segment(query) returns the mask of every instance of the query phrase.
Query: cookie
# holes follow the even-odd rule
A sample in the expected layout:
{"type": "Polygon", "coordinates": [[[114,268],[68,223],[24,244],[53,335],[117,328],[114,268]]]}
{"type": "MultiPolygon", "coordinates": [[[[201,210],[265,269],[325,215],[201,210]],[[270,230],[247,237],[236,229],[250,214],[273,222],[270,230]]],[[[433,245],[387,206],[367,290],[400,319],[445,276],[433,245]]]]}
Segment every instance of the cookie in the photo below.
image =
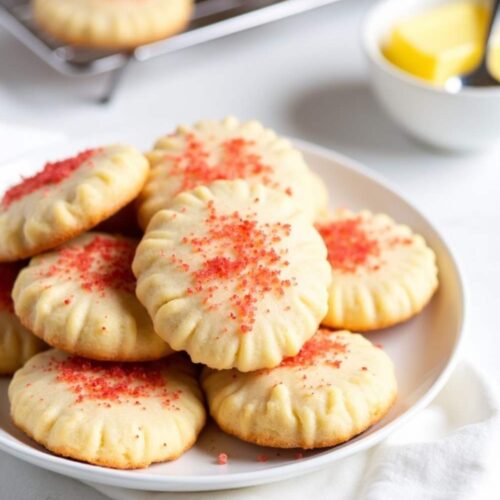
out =
{"type": "Polygon", "coordinates": [[[163,360],[149,363],[109,363],[89,360],[52,349],[34,357],[15,374],[9,388],[11,414],[14,424],[37,442],[57,455],[108,467],[127,469],[146,467],[152,463],[172,460],[178,457],[193,445],[205,422],[205,409],[194,366],[181,355],[177,354],[163,360]]]}
{"type": "Polygon", "coordinates": [[[133,148],[119,145],[87,150],[67,159],[48,163],[44,166],[43,170],[13,186],[6,191],[0,202],[0,261],[14,261],[33,256],[52,248],[84,232],[115,213],[136,197],[145,182],[149,169],[148,161],[140,152],[133,148]]]}
{"type": "Polygon", "coordinates": [[[362,331],[367,331],[391,326],[414,316],[429,302],[438,285],[438,272],[435,255],[420,235],[415,234],[406,226],[395,223],[391,218],[383,214],[373,214],[366,210],[357,213],[341,209],[316,225],[328,248],[328,258],[332,268],[332,280],[329,292],[329,308],[323,324],[331,327],[362,331]]]}
{"type": "Polygon", "coordinates": [[[122,361],[144,361],[158,359],[172,353],[170,347],[155,333],[150,317],[135,295],[136,280],[131,271],[131,265],[137,242],[126,238],[98,233],[86,233],[51,252],[33,258],[28,266],[18,276],[13,291],[15,310],[22,323],[39,337],[52,346],[73,354],[99,360],[122,361]]]}
{"type": "Polygon", "coordinates": [[[21,325],[19,320],[14,313],[14,309],[11,294],[13,285],[16,277],[21,267],[18,263],[11,263],[9,264],[0,264],[0,375],[12,374],[34,355],[39,352],[47,348],[46,344],[21,325]]]}
{"type": "Polygon", "coordinates": [[[192,360],[219,369],[236,367],[243,372],[279,365],[283,357],[296,354],[316,330],[327,309],[327,289],[331,278],[324,244],[306,215],[285,193],[257,184],[237,181],[220,181],[178,195],[168,209],[159,211],[153,218],[137,250],[132,267],[138,280],[136,293],[151,315],[156,330],[175,350],[187,350],[192,360]]]}
{"type": "Polygon", "coordinates": [[[152,217],[158,210],[167,207],[176,194],[203,185],[207,185],[216,180],[244,179],[254,184],[259,183],[284,192],[312,217],[316,216],[324,211],[327,205],[327,191],[322,181],[309,170],[300,152],[291,146],[288,140],[278,137],[272,130],[264,128],[260,123],[253,121],[242,123],[233,117],[218,121],[202,121],[192,127],[180,126],[174,134],[168,135],[158,140],[153,151],[148,154],[151,165],[151,174],[138,200],[138,213],[140,225],[145,228],[152,217]]]}
{"type": "Polygon", "coordinates": [[[222,430],[243,440],[260,445],[281,448],[317,448],[338,445],[359,434],[381,419],[392,405],[397,393],[397,386],[392,362],[386,354],[360,335],[342,331],[335,332],[321,329],[304,346],[297,356],[287,358],[276,368],[249,373],[243,373],[233,370],[216,371],[205,368],[202,377],[202,386],[207,397],[210,413],[222,430]]]}
{"type": "Polygon", "coordinates": [[[116,50],[129,49],[168,37],[184,29],[189,22],[193,8],[194,0],[33,0],[32,4],[35,21],[41,29],[58,40],[65,43],[92,48],[116,50]]]}

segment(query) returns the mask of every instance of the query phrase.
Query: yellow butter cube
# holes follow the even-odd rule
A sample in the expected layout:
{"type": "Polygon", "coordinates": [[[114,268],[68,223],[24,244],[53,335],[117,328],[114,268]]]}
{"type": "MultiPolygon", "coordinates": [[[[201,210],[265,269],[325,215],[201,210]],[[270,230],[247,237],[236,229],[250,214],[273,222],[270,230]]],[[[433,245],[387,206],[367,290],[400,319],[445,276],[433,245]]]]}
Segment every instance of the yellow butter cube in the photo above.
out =
{"type": "Polygon", "coordinates": [[[494,78],[500,81],[500,38],[497,36],[493,43],[490,51],[488,57],[488,65],[490,72],[494,78]]]}
{"type": "Polygon", "coordinates": [[[477,65],[480,59],[489,16],[489,12],[484,6],[468,1],[460,1],[442,5],[410,18],[402,21],[394,27],[388,43],[383,49],[386,58],[400,68],[416,76],[437,84],[443,84],[448,78],[469,72],[477,65]]]}

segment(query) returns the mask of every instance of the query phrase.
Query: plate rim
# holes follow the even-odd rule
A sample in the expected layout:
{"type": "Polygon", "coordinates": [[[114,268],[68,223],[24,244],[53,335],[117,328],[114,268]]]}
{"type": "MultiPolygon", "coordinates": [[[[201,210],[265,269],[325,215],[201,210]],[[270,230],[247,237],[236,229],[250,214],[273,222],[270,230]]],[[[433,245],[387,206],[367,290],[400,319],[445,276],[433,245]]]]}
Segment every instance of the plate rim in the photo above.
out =
{"type": "MultiPolygon", "coordinates": [[[[429,389],[417,399],[415,403],[392,421],[379,429],[344,448],[337,449],[335,455],[325,454],[300,461],[279,465],[265,469],[214,476],[210,475],[188,476],[164,476],[152,474],[130,475],[131,471],[106,468],[83,463],[35,449],[0,435],[0,450],[21,460],[50,471],[85,482],[136,490],[174,492],[212,491],[264,484],[278,481],[317,470],[338,460],[370,448],[380,442],[411,419],[432,402],[448,380],[458,360],[464,341],[466,329],[468,302],[463,268],[442,233],[429,218],[391,183],[384,177],[356,160],[335,151],[301,139],[291,138],[292,142],[304,153],[309,153],[336,163],[365,177],[386,189],[423,219],[428,226],[435,234],[447,253],[458,281],[461,313],[456,340],[451,353],[445,365],[429,389]]],[[[41,154],[46,148],[37,148],[24,155],[19,156],[4,164],[22,161],[41,154]]],[[[50,148],[61,147],[61,142],[55,142],[50,148]]],[[[70,142],[79,142],[79,139],[70,142]]]]}

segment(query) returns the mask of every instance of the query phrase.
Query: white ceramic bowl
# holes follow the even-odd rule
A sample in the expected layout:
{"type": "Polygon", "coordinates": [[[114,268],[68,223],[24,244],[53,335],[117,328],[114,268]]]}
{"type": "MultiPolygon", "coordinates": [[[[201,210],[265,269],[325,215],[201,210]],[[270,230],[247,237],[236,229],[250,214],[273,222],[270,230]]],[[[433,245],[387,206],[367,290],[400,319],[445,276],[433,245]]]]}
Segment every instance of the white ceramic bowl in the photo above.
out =
{"type": "MultiPolygon", "coordinates": [[[[371,82],[376,95],[386,111],[404,130],[417,139],[441,149],[460,151],[472,151],[487,147],[500,140],[500,87],[476,89],[469,88],[453,94],[430,84],[399,69],[385,58],[381,49],[386,42],[395,23],[399,20],[437,5],[450,2],[450,0],[383,0],[375,5],[368,14],[362,29],[363,46],[368,58],[371,82]]],[[[476,0],[486,4],[488,0],[476,0]]]]}

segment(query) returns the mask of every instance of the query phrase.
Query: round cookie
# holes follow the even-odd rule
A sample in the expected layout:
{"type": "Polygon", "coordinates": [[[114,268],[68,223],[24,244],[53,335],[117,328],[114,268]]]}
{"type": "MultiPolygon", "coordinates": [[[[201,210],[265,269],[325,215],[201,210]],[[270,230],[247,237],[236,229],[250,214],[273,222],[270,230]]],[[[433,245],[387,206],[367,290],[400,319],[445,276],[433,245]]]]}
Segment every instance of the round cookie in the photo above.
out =
{"type": "Polygon", "coordinates": [[[205,368],[202,377],[202,383],[209,405],[210,413],[222,430],[243,440],[261,445],[282,448],[317,448],[337,445],[350,439],[362,432],[382,418],[392,405],[397,393],[393,364],[387,355],[360,335],[342,331],[336,332],[320,329],[304,346],[297,356],[285,359],[277,368],[249,373],[243,373],[233,370],[217,371],[205,368]]]}
{"type": "Polygon", "coordinates": [[[18,263],[10,263],[8,264],[0,264],[0,375],[12,374],[34,355],[39,352],[47,348],[46,344],[21,325],[19,320],[14,313],[14,309],[11,294],[13,285],[16,277],[21,267],[18,263]]]}
{"type": "Polygon", "coordinates": [[[28,267],[22,270],[17,279],[12,293],[16,312],[24,325],[49,344],[69,353],[99,360],[122,361],[144,361],[158,359],[172,353],[171,349],[154,331],[150,317],[135,295],[136,281],[130,268],[137,244],[135,240],[99,233],[86,233],[51,252],[33,258],[28,267]]]}
{"type": "Polygon", "coordinates": [[[288,140],[278,137],[271,129],[266,129],[256,121],[241,123],[236,119],[231,117],[220,121],[202,121],[191,127],[181,126],[172,134],[158,140],[153,151],[148,154],[151,165],[151,174],[138,200],[138,213],[140,225],[145,228],[155,213],[159,210],[167,207],[176,194],[203,185],[207,185],[216,180],[244,179],[252,183],[260,183],[287,193],[304,210],[313,218],[327,209],[327,191],[322,181],[309,170],[300,152],[291,146],[288,140]]]}
{"type": "Polygon", "coordinates": [[[102,466],[124,469],[147,467],[152,463],[176,459],[194,444],[206,418],[202,394],[198,385],[195,367],[181,355],[177,354],[164,360],[148,363],[108,363],[89,360],[52,349],[34,357],[16,373],[9,387],[11,414],[14,424],[40,444],[56,454],[102,466]]]}
{"type": "Polygon", "coordinates": [[[327,289],[331,278],[324,244],[305,214],[285,193],[262,186],[237,180],[221,181],[178,195],[168,209],[159,211],[153,218],[137,250],[132,268],[138,279],[136,294],[151,314],[156,330],[175,350],[187,350],[192,360],[219,369],[237,367],[241,372],[277,366],[284,356],[295,355],[316,330],[327,309],[327,289]]]}
{"type": "Polygon", "coordinates": [[[32,5],[36,23],[51,36],[65,43],[92,48],[117,50],[129,49],[168,37],[184,29],[190,19],[194,4],[193,0],[33,0],[32,5]]]}
{"type": "Polygon", "coordinates": [[[7,190],[0,202],[0,261],[13,261],[33,256],[67,241],[93,227],[116,212],[137,196],[145,181],[149,171],[148,160],[138,151],[132,147],[116,145],[83,151],[74,157],[59,161],[47,163],[41,171],[30,177],[25,178],[18,184],[7,190]]]}
{"type": "Polygon", "coordinates": [[[332,268],[332,280],[329,292],[329,305],[328,312],[322,323],[333,328],[342,328],[360,331],[367,331],[387,327],[403,321],[418,313],[428,302],[438,286],[438,272],[435,255],[421,236],[413,233],[408,226],[397,224],[385,214],[373,214],[366,210],[356,213],[343,209],[336,211],[328,218],[317,224],[317,228],[322,236],[328,249],[328,258],[332,268]]]}

